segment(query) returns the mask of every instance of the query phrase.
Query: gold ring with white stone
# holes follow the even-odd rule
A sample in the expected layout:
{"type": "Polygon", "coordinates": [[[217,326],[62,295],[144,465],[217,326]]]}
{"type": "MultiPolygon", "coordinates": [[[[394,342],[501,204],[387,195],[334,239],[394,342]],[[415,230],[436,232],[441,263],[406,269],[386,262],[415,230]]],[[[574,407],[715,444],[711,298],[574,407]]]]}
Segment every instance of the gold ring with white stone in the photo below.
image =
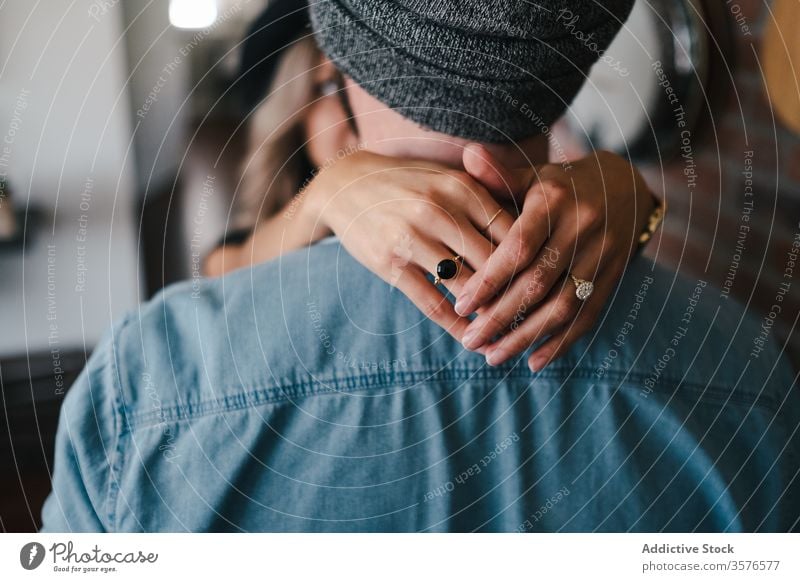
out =
{"type": "Polygon", "coordinates": [[[577,277],[570,273],[569,275],[576,287],[575,293],[577,298],[582,301],[584,301],[590,297],[594,290],[594,286],[593,282],[581,279],[577,277]]]}

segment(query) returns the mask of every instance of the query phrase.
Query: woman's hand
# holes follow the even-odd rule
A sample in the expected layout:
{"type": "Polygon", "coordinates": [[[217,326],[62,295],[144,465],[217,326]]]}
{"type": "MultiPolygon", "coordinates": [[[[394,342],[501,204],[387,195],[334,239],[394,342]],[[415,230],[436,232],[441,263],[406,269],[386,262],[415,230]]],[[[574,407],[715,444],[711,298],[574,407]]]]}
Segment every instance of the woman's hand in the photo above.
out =
{"type": "Polygon", "coordinates": [[[478,310],[479,314],[466,329],[462,341],[466,348],[484,353],[490,365],[497,365],[548,337],[529,357],[528,365],[536,372],[559,356],[592,327],[618,281],[654,206],[653,195],[635,168],[619,156],[606,152],[596,152],[570,166],[551,164],[527,171],[512,172],[505,168],[482,146],[472,144],[465,150],[464,165],[469,174],[497,195],[526,192],[520,215],[491,256],[463,286],[457,297],[455,311],[464,317],[478,310]],[[571,275],[594,283],[594,292],[584,301],[577,299],[571,275]]]}
{"type": "Polygon", "coordinates": [[[293,212],[283,212],[267,226],[261,227],[240,252],[246,265],[298,245],[307,245],[332,230],[357,260],[390,284],[401,290],[421,311],[468,348],[486,355],[488,363],[496,365],[549,337],[529,358],[529,366],[538,370],[558,356],[591,327],[620,276],[653,206],[652,194],[634,168],[616,155],[597,152],[567,168],[551,164],[525,171],[508,171],[480,145],[470,145],[464,150],[464,172],[431,162],[386,157],[361,150],[324,168],[292,204],[293,212]],[[465,260],[459,275],[442,283],[457,300],[455,308],[427,278],[441,260],[457,255],[465,260]],[[594,293],[583,304],[576,298],[574,283],[565,275],[569,272],[595,283],[594,293]],[[513,210],[513,200],[523,200],[519,218],[513,210]],[[478,313],[472,324],[465,316],[478,313]],[[509,202],[510,213],[499,202],[509,202]]]}
{"type": "Polygon", "coordinates": [[[481,230],[493,218],[491,230],[495,240],[501,240],[513,223],[513,219],[478,181],[467,174],[435,163],[386,157],[361,150],[322,170],[306,189],[304,201],[325,226],[336,234],[352,256],[384,280],[404,293],[423,313],[460,341],[469,321],[457,315],[452,305],[426,276],[435,272],[438,262],[456,255],[463,257],[464,263],[458,276],[441,282],[454,296],[463,292],[462,285],[474,273],[473,269],[485,264],[494,250],[490,237],[481,230]]]}

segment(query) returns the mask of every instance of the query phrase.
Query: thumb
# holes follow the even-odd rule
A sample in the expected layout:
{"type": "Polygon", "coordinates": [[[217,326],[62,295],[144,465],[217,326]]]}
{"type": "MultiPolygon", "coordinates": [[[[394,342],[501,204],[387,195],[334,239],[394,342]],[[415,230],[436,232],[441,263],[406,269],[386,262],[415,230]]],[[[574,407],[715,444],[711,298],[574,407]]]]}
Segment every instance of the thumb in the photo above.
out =
{"type": "Polygon", "coordinates": [[[512,170],[508,168],[481,144],[471,143],[464,148],[462,162],[466,172],[494,195],[506,198],[511,198],[524,195],[532,180],[534,173],[534,169],[520,170],[512,170]]]}

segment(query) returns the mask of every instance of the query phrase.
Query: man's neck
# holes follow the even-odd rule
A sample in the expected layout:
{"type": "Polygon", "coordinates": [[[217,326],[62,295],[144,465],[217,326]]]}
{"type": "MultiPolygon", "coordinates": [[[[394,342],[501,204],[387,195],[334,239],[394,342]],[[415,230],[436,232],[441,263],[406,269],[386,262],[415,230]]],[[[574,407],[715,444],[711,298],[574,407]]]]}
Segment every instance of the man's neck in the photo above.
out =
{"type": "MultiPolygon", "coordinates": [[[[388,137],[372,142],[365,142],[362,148],[379,154],[393,157],[425,160],[442,164],[454,168],[463,168],[462,158],[465,146],[473,142],[463,139],[428,131],[428,134],[411,138],[405,136],[397,137],[388,137]]],[[[541,134],[514,143],[500,144],[485,143],[481,144],[510,169],[526,168],[547,163],[549,148],[547,138],[541,134]]]]}

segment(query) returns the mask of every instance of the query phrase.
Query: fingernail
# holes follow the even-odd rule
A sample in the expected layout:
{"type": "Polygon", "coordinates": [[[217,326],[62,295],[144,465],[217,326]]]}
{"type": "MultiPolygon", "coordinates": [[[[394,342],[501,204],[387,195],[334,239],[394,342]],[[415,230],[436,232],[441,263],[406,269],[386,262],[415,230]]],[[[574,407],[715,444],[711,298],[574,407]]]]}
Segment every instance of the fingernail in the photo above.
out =
{"type": "Polygon", "coordinates": [[[479,334],[477,329],[468,329],[462,339],[462,344],[466,349],[470,350],[474,350],[482,345],[484,343],[480,341],[479,334]]]}
{"type": "Polygon", "coordinates": [[[501,349],[496,349],[490,353],[486,356],[486,360],[487,364],[491,366],[495,366],[499,365],[503,362],[508,358],[508,353],[501,349]]]}
{"type": "Polygon", "coordinates": [[[539,372],[545,367],[546,363],[546,358],[541,356],[533,358],[529,365],[532,372],[539,372]]]}
{"type": "Polygon", "coordinates": [[[461,316],[466,316],[472,313],[473,310],[470,299],[465,295],[460,296],[462,297],[457,298],[454,308],[457,314],[461,316]]]}

